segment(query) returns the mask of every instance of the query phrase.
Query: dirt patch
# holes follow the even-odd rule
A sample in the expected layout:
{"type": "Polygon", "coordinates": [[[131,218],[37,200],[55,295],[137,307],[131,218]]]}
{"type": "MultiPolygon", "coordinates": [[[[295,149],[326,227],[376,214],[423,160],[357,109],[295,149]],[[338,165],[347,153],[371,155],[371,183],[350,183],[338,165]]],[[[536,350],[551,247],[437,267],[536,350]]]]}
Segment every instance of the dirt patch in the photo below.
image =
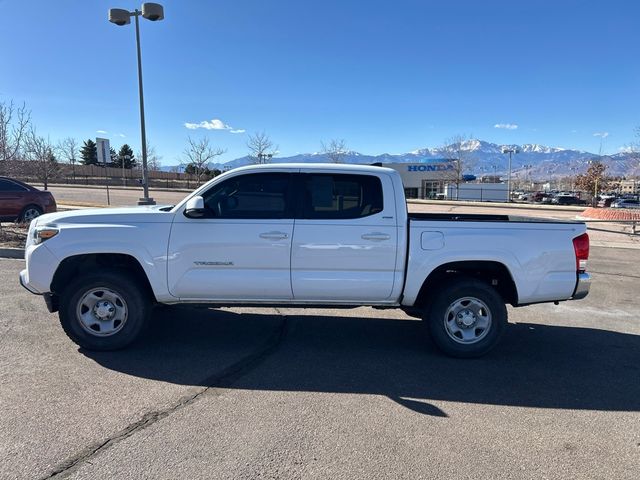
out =
{"type": "Polygon", "coordinates": [[[29,224],[5,223],[0,223],[0,248],[24,248],[28,231],[29,224]]]}

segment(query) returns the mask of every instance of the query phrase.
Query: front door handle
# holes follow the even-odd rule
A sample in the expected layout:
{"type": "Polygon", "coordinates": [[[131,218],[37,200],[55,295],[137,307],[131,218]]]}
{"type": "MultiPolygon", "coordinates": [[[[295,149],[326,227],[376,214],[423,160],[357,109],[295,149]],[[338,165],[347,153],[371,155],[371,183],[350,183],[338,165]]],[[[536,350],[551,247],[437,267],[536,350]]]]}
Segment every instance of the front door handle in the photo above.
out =
{"type": "Polygon", "coordinates": [[[364,234],[360,237],[364,240],[375,241],[382,241],[391,239],[390,235],[383,233],[377,232],[373,232],[371,233],[364,234]]]}
{"type": "Polygon", "coordinates": [[[288,238],[288,234],[284,232],[276,231],[269,231],[271,232],[266,232],[259,234],[259,237],[263,239],[274,240],[280,240],[288,238]]]}

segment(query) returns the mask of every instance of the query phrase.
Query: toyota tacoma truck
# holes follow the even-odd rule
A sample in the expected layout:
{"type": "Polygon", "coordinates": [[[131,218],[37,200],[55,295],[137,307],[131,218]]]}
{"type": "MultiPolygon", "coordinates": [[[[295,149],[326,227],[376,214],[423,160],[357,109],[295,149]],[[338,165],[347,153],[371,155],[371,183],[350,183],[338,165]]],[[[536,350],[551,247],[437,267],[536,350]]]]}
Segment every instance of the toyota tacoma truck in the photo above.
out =
{"type": "Polygon", "coordinates": [[[590,276],[585,270],[590,248],[585,223],[498,215],[408,213],[400,176],[393,170],[377,166],[313,164],[274,164],[237,168],[212,179],[176,205],[82,210],[42,215],[31,222],[25,249],[26,268],[20,273],[20,284],[33,293],[43,295],[50,312],[58,312],[63,330],[75,343],[89,350],[114,350],[128,346],[138,337],[156,304],[196,303],[219,306],[354,307],[398,308],[412,316],[422,318],[435,345],[445,353],[456,357],[480,357],[496,345],[507,325],[507,304],[518,307],[539,303],[582,299],[589,292],[590,276]]]}

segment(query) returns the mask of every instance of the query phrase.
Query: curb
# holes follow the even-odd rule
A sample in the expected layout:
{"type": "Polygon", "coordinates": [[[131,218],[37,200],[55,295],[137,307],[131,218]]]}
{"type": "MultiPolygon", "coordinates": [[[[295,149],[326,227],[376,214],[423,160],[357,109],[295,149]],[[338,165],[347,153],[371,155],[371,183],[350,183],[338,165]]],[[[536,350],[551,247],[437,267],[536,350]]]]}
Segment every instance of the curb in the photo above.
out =
{"type": "Polygon", "coordinates": [[[0,257],[4,258],[19,259],[24,259],[25,253],[25,252],[24,248],[0,248],[0,257]]]}
{"type": "Polygon", "coordinates": [[[107,205],[95,204],[83,203],[81,202],[79,203],[70,204],[60,203],[57,204],[59,210],[57,211],[68,210],[88,209],[97,208],[107,208],[107,205]]]}
{"type": "Polygon", "coordinates": [[[640,250],[640,244],[630,244],[624,243],[608,242],[594,241],[590,241],[590,246],[593,247],[608,248],[621,249],[625,249],[640,250]]]}

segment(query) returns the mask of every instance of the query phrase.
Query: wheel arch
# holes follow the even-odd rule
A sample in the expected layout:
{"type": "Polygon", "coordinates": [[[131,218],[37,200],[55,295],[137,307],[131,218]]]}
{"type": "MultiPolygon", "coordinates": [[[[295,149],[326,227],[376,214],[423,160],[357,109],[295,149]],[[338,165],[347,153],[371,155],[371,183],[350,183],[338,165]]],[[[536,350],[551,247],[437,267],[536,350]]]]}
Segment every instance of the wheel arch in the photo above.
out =
{"type": "Polygon", "coordinates": [[[430,303],[429,295],[441,285],[452,282],[457,278],[473,278],[484,282],[496,289],[505,303],[515,306],[518,304],[518,293],[516,285],[510,270],[501,262],[480,260],[482,261],[456,261],[443,264],[432,270],[423,283],[416,298],[414,306],[422,309],[430,303]]]}
{"type": "Polygon", "coordinates": [[[118,253],[87,253],[66,257],[60,263],[54,274],[51,284],[50,290],[53,295],[60,295],[66,286],[79,274],[90,269],[100,268],[119,269],[130,272],[143,287],[155,303],[156,299],[148,277],[144,269],[138,260],[133,255],[118,253]]]}

